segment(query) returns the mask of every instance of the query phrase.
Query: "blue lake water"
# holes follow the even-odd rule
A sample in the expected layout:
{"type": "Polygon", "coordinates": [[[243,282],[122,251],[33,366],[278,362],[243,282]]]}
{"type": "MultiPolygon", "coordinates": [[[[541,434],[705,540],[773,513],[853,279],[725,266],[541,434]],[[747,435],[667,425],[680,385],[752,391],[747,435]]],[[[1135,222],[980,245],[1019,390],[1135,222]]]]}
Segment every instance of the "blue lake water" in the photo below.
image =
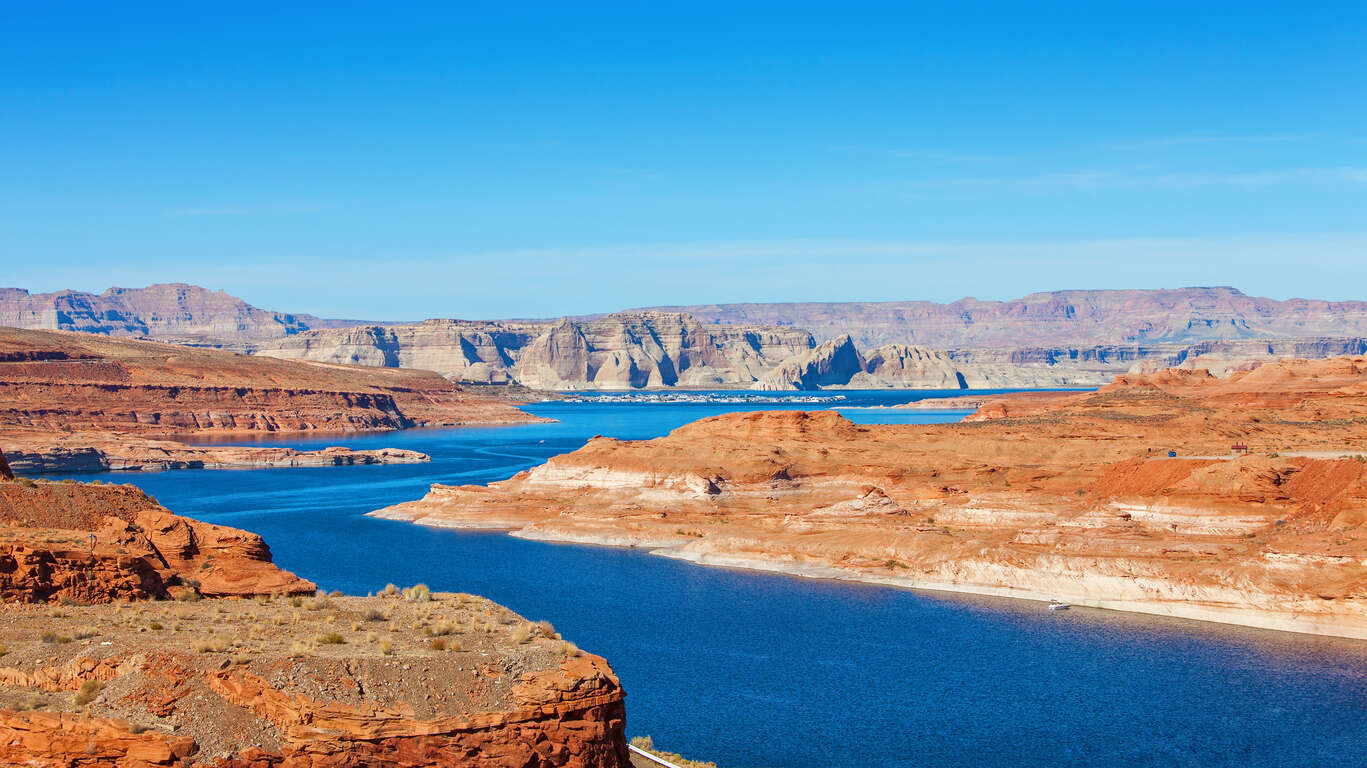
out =
{"type": "Polygon", "coordinates": [[[527,408],[558,423],[276,441],[293,446],[403,447],[430,453],[430,464],[262,470],[118,473],[106,479],[138,484],[176,512],[257,532],[267,539],[279,564],[328,588],[363,594],[392,582],[483,594],[531,618],[549,620],[570,640],[609,659],[628,690],[628,733],[652,735],[657,745],[727,768],[853,766],[1333,766],[1367,765],[1367,643],[1091,610],[1050,613],[1037,603],[912,591],[694,566],[641,551],[527,542],[501,534],[439,530],[362,516],[375,508],[421,496],[432,482],[482,483],[501,479],[599,435],[649,439],[702,416],[741,409],[857,407],[844,413],[858,422],[942,422],[960,419],[962,412],[859,410],[928,393],[844,393],[845,400],[791,404],[656,402],[610,399],[535,404],[527,408]]]}

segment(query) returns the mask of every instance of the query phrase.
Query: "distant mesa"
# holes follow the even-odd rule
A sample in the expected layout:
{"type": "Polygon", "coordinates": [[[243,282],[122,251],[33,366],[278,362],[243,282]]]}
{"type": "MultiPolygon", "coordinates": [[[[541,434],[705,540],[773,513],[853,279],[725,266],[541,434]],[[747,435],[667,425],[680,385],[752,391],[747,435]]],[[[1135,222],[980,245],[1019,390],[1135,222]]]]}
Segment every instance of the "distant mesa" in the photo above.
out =
{"type": "Polygon", "coordinates": [[[947,304],[921,301],[735,304],[664,307],[574,318],[500,321],[435,319],[415,323],[359,322],[266,311],[222,293],[181,284],[110,290],[98,295],[68,291],[35,295],[19,289],[0,289],[0,324],[140,337],[237,350],[261,356],[367,366],[432,370],[458,383],[518,384],[537,390],[617,390],[671,388],[817,389],[822,388],[926,388],[941,389],[1099,386],[1121,373],[1177,367],[1207,368],[1222,376],[1256,362],[1292,357],[1313,359],[1367,353],[1367,302],[1257,299],[1228,287],[1040,293],[1005,302],[965,299],[947,304]]]}

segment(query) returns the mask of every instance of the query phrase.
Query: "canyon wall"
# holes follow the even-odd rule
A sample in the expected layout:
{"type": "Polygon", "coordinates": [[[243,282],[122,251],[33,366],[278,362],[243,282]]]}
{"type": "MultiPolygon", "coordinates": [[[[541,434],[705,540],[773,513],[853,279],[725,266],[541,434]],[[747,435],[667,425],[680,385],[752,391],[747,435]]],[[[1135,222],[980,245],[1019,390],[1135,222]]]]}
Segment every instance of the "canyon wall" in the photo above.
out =
{"type": "Polygon", "coordinates": [[[425,498],[374,512],[378,516],[438,526],[506,529],[527,538],[642,547],[697,563],[784,571],[804,575],[1031,598],[1367,639],[1367,357],[1272,362],[1222,378],[1190,369],[1126,375],[1096,392],[990,397],[974,416],[959,424],[858,426],[831,412],[767,412],[725,415],[695,422],[650,442],[593,438],[585,447],[490,486],[433,486],[425,498]]]}
{"type": "Polygon", "coordinates": [[[81,333],[0,328],[0,446],[21,473],[187,468],[317,466],[425,461],[428,457],[411,451],[330,449],[306,451],[267,447],[189,446],[157,438],[244,432],[344,432],[426,426],[520,423],[538,421],[505,398],[468,392],[433,372],[311,363],[252,357],[223,351],[81,333]]]}
{"type": "Polygon", "coordinates": [[[265,311],[225,294],[180,283],[137,289],[113,289],[97,295],[66,291],[47,295],[0,288],[0,325],[85,331],[120,336],[141,336],[200,346],[217,346],[269,357],[351,365],[436,371],[454,382],[521,385],[540,390],[613,390],[651,388],[1011,388],[1100,386],[1119,373],[1179,366],[1210,368],[1224,374],[1254,362],[1291,357],[1319,358],[1367,352],[1367,303],[1251,298],[1232,288],[1049,292],[1010,301],[797,303],[701,305],[553,320],[480,321],[437,319],[414,323],[363,323],[265,311]],[[849,338],[859,361],[839,344],[841,359],[825,361],[817,342],[849,338]]]}
{"type": "Polygon", "coordinates": [[[432,319],[418,324],[305,332],[255,347],[254,354],[282,358],[428,369],[458,381],[485,383],[516,382],[536,389],[557,390],[662,387],[746,387],[784,360],[812,349],[812,335],[797,329],[704,325],[679,314],[644,313],[612,315],[593,321],[533,321],[498,323],[432,319]]]}
{"type": "Polygon", "coordinates": [[[861,348],[896,343],[943,349],[992,348],[1074,348],[1142,344],[1197,344],[1205,341],[1264,338],[1367,337],[1367,302],[1335,302],[1298,299],[1283,301],[1248,296],[1230,287],[1200,287],[1169,290],[1083,290],[1040,293],[1009,301],[981,301],[969,298],[946,304],[925,301],[720,304],[662,307],[653,311],[683,312],[705,323],[793,326],[808,330],[821,339],[848,334],[861,348]]]}

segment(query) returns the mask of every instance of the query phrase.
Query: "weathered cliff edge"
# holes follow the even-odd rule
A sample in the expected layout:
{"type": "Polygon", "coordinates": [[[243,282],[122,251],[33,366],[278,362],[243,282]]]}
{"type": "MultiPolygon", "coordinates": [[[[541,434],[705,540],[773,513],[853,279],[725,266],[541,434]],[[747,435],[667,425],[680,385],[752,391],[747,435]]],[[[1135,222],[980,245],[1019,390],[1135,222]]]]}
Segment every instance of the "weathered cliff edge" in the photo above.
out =
{"type": "Polygon", "coordinates": [[[1287,357],[1319,358],[1367,352],[1367,341],[1359,337],[1206,340],[1188,343],[1111,344],[1094,346],[938,349],[895,342],[861,350],[849,334],[818,344],[809,332],[782,326],[731,326],[700,323],[684,314],[621,313],[590,320],[495,322],[432,320],[414,324],[308,331],[252,346],[256,355],[334,363],[431,369],[453,380],[475,383],[517,383],[540,390],[619,390],[653,388],[751,388],[769,390],[803,390],[833,388],[884,389],[971,389],[1099,386],[1139,366],[1209,368],[1224,374],[1248,364],[1287,357]]]}
{"type": "Polygon", "coordinates": [[[282,358],[434,370],[453,380],[480,383],[516,382],[535,389],[553,390],[747,386],[781,361],[812,349],[814,342],[809,332],[790,328],[704,325],[679,314],[639,313],[611,315],[592,321],[519,321],[499,322],[431,320],[416,324],[310,331],[256,346],[254,354],[282,358]]]}
{"type": "Polygon", "coordinates": [[[1367,443],[1367,357],[1272,363],[1219,380],[1203,372],[1175,371],[1121,377],[1098,392],[994,399],[961,424],[857,426],[831,412],[775,412],[726,415],[696,422],[656,440],[631,443],[596,437],[583,448],[489,487],[434,485],[425,498],[377,511],[373,515],[431,525],[508,529],[521,537],[645,547],[702,564],[768,569],[803,575],[1041,599],[1319,634],[1367,637],[1367,443]]]}
{"type": "Polygon", "coordinates": [[[197,765],[236,768],[340,767],[625,768],[629,765],[624,736],[624,693],[607,663],[568,644],[546,623],[533,624],[480,597],[412,591],[372,597],[287,597],[314,593],[315,586],[275,567],[259,536],[174,515],[132,487],[17,480],[0,483],[0,764],[50,768],[142,768],[197,765]]]}
{"type": "Polygon", "coordinates": [[[281,448],[190,447],[155,439],[171,436],[263,432],[340,432],[473,424],[522,423],[541,420],[516,408],[512,401],[469,393],[435,373],[283,361],[179,346],[77,333],[0,328],[0,450],[9,452],[18,471],[90,471],[147,468],[308,466],[426,460],[422,454],[390,449],[379,451],[297,451],[281,448]]]}

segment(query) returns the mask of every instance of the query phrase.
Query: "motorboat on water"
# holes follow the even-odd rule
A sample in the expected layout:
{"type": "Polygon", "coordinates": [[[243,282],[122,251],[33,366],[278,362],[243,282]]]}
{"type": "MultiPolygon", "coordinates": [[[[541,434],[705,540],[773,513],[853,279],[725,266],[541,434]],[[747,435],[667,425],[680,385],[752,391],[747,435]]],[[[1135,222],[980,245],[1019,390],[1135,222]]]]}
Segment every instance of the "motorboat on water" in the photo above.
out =
{"type": "Polygon", "coordinates": [[[1070,604],[1055,600],[1049,602],[1048,608],[1052,611],[1067,610],[1071,608],[1070,604]]]}

